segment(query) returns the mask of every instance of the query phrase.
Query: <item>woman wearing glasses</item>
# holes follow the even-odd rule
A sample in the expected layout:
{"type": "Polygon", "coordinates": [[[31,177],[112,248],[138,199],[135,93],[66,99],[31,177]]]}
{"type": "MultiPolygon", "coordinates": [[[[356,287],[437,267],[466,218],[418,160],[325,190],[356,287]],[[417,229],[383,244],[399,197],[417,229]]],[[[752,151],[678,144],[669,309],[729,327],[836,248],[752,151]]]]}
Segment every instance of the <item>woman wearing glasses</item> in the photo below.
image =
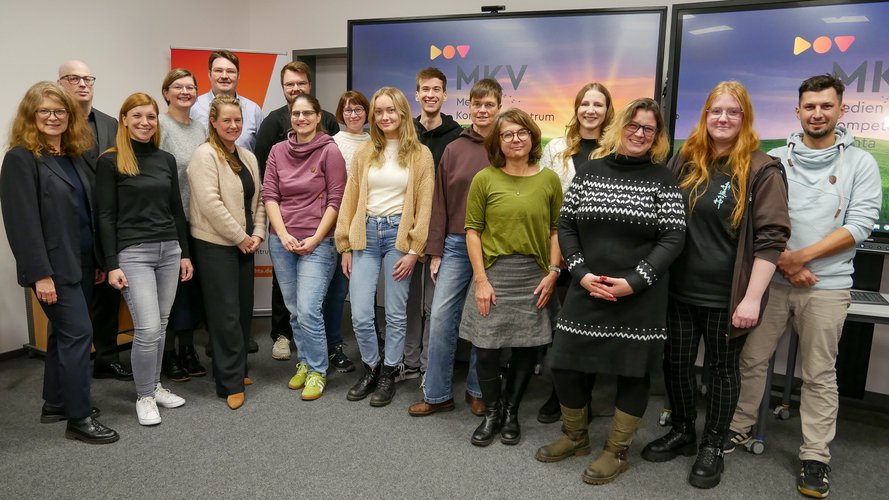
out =
{"type": "Polygon", "coordinates": [[[709,376],[706,418],[703,437],[687,481],[698,488],[712,488],[720,482],[723,465],[722,445],[727,436],[740,391],[739,359],[748,331],[759,323],[767,300],[767,288],[790,233],[785,177],[780,162],[759,151],[760,142],[754,129],[753,109],[747,91],[739,82],[721,82],[710,92],[697,123],[679,152],[668,165],[678,179],[688,210],[688,243],[672,268],[668,317],[668,337],[664,353],[665,380],[672,410],[672,431],[647,445],[641,454],[646,460],[658,462],[670,460],[679,455],[692,456],[696,451],[696,383],[694,367],[700,341],[703,336],[707,363],[704,368],[709,376]]]}
{"type": "Polygon", "coordinates": [[[263,189],[263,197],[271,227],[269,247],[277,278],[290,318],[298,355],[297,370],[287,385],[292,390],[302,389],[301,399],[309,401],[320,398],[325,387],[329,359],[322,306],[336,266],[336,251],[332,236],[344,190],[346,175],[344,159],[332,138],[320,129],[322,116],[319,101],[309,94],[299,94],[290,105],[292,130],[286,140],[274,145],[267,160],[263,189]]]}
{"type": "Polygon", "coordinates": [[[92,224],[92,192],[87,175],[89,167],[82,156],[92,146],[92,135],[79,107],[63,88],[50,82],[40,82],[30,87],[19,105],[8,139],[9,148],[0,167],[0,204],[9,244],[16,261],[16,273],[20,286],[31,288],[52,326],[48,331],[44,370],[42,424],[67,420],[66,437],[94,444],[112,443],[119,439],[118,433],[95,420],[100,411],[90,405],[90,356],[92,328],[87,307],[97,275],[92,224]]]}
{"type": "Polygon", "coordinates": [[[667,270],[682,249],[685,229],[684,205],[675,179],[661,163],[669,152],[669,141],[658,104],[649,98],[633,100],[619,113],[601,139],[601,147],[593,153],[594,160],[585,164],[575,175],[561,210],[558,239],[573,280],[558,319],[552,347],[548,355],[562,408],[563,435],[556,441],[539,449],[535,458],[546,463],[590,453],[587,418],[587,406],[590,396],[585,384],[587,373],[606,373],[618,376],[613,422],[603,450],[584,472],[581,479],[590,484],[606,484],[628,468],[628,450],[648,403],[649,372],[660,366],[666,334],[667,270]]]}
{"type": "Polygon", "coordinates": [[[342,253],[342,271],[350,281],[350,297],[352,310],[353,328],[366,372],[346,395],[351,402],[361,400],[372,394],[369,405],[377,407],[389,405],[395,394],[395,372],[403,357],[406,326],[406,310],[412,272],[416,263],[424,254],[431,211],[434,176],[432,154],[418,141],[407,100],[401,91],[393,87],[383,87],[375,93],[370,104],[370,141],[364,144],[353,157],[335,233],[337,249],[342,253]],[[375,294],[380,273],[385,278],[385,357],[381,360],[374,323],[375,294]]]}
{"type": "Polygon", "coordinates": [[[482,395],[486,408],[484,420],[472,434],[471,443],[477,446],[488,446],[499,433],[503,444],[516,445],[521,439],[518,412],[523,395],[533,373],[537,348],[551,341],[550,313],[546,307],[555,287],[561,258],[556,231],[563,196],[558,177],[552,170],[540,168],[538,164],[541,155],[540,130],[527,113],[518,109],[510,109],[498,115],[484,144],[491,164],[473,177],[466,203],[466,244],[473,275],[468,294],[471,299],[465,302],[459,336],[472,342],[477,354],[476,368],[482,395]],[[505,389],[501,389],[500,359],[502,348],[511,348],[512,353],[505,381],[505,389]]]}
{"type": "MultiPolygon", "coordinates": [[[[159,115],[160,133],[160,148],[174,156],[177,165],[180,193],[185,217],[189,221],[190,191],[186,171],[195,150],[207,140],[207,129],[197,121],[190,120],[189,113],[197,98],[197,86],[193,74],[185,69],[177,68],[167,74],[162,84],[162,94],[168,105],[167,113],[159,115]]],[[[179,382],[206,375],[206,369],[201,365],[193,343],[194,329],[203,317],[203,308],[199,285],[194,279],[179,284],[170,314],[170,330],[164,348],[162,370],[165,376],[171,380],[179,382]],[[177,338],[180,352],[176,354],[176,342],[177,338]]]]}

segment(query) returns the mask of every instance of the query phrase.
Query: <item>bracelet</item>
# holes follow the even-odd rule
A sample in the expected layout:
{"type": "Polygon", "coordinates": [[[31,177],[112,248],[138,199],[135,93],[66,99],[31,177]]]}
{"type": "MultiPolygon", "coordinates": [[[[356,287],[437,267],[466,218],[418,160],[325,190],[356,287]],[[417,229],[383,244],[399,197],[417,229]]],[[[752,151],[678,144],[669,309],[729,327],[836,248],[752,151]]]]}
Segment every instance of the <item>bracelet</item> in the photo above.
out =
{"type": "Polygon", "coordinates": [[[560,275],[561,271],[561,267],[557,265],[551,265],[548,267],[548,271],[550,272],[554,272],[558,275],[556,276],[560,275]]]}

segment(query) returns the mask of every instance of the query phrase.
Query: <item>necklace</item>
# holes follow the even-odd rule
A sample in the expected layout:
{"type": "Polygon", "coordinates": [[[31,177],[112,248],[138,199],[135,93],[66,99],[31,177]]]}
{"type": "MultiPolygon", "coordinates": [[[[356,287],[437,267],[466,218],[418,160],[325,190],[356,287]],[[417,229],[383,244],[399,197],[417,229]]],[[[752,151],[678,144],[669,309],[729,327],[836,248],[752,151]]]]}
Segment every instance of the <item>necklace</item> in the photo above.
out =
{"type": "Polygon", "coordinates": [[[527,164],[520,173],[514,175],[504,171],[505,174],[510,177],[515,195],[516,197],[521,195],[520,185],[521,179],[527,177],[526,173],[527,173],[531,166],[527,164]]]}

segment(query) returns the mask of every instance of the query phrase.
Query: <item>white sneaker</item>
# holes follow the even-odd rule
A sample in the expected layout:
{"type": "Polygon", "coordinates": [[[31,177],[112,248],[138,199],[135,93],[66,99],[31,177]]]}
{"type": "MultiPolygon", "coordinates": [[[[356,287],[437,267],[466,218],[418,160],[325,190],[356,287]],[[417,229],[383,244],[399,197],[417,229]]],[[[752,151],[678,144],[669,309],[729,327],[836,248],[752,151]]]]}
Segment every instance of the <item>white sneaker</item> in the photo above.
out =
{"type": "Polygon", "coordinates": [[[139,397],[136,402],[136,410],[139,423],[144,426],[156,425],[161,423],[161,418],[159,414],[155,398],[153,397],[139,397]]]}
{"type": "Polygon", "coordinates": [[[166,408],[176,408],[185,404],[185,399],[179,396],[174,394],[169,390],[163,387],[161,383],[159,382],[156,387],[155,392],[155,400],[157,405],[166,408]]]}
{"type": "Polygon", "coordinates": [[[273,345],[272,351],[272,355],[273,359],[280,360],[287,360],[291,359],[290,340],[283,335],[279,335],[273,345]]]}

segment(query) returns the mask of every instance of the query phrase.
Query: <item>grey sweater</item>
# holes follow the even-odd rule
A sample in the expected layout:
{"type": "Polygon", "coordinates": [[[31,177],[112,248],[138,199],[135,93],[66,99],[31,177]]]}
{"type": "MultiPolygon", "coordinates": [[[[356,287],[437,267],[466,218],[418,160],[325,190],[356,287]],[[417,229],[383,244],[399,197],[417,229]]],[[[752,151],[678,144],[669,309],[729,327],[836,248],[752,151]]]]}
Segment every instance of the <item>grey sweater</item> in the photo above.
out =
{"type": "Polygon", "coordinates": [[[194,152],[198,146],[207,141],[207,129],[199,122],[194,120],[188,125],[178,122],[166,114],[161,114],[159,117],[161,138],[160,143],[160,149],[168,152],[175,157],[178,174],[180,193],[185,216],[189,217],[190,188],[186,174],[186,170],[194,152]]]}

